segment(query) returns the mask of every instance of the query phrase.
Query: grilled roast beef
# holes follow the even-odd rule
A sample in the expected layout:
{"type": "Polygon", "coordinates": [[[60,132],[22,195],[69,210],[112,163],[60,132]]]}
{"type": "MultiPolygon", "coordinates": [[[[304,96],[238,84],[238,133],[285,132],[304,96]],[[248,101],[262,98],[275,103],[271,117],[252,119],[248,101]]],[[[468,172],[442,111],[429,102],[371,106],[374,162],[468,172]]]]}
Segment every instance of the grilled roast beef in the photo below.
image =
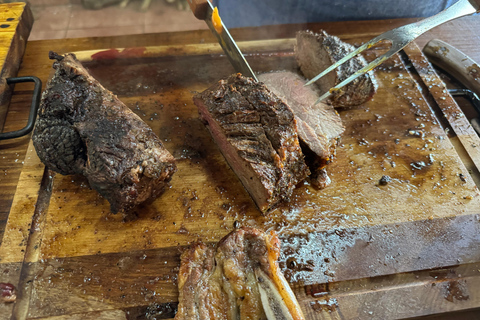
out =
{"type": "Polygon", "coordinates": [[[237,175],[262,212],[266,212],[284,199],[288,199],[297,184],[308,176],[309,172],[304,160],[297,136],[297,128],[294,116],[290,108],[280,99],[262,84],[238,74],[230,77],[226,80],[222,80],[203,92],[194,96],[194,101],[198,108],[200,115],[230,166],[237,175]]]}
{"type": "Polygon", "coordinates": [[[146,124],[114,95],[90,75],[73,54],[59,55],[51,52],[49,57],[56,60],[53,65],[55,73],[47,84],[41,100],[38,119],[32,139],[39,158],[49,168],[64,175],[81,174],[87,178],[91,187],[97,191],[110,202],[112,213],[120,212],[127,213],[139,204],[157,197],[164,190],[176,169],[173,156],[165,149],[160,140],[146,124]]]}
{"type": "MultiPolygon", "coordinates": [[[[323,31],[319,33],[314,33],[310,31],[299,31],[296,36],[296,45],[295,49],[296,59],[301,71],[306,78],[311,79],[331,65],[355,50],[355,47],[340,40],[338,37],[330,35],[323,31]]],[[[373,72],[369,72],[337,91],[333,92],[330,98],[331,103],[336,107],[349,107],[359,105],[365,103],[373,96],[376,91],[377,87],[373,72]]],[[[368,64],[362,56],[357,56],[323,77],[316,82],[322,94],[326,92],[355,72],[368,64]]]]}
{"type": "Polygon", "coordinates": [[[333,107],[329,105],[321,103],[314,105],[319,96],[317,90],[311,86],[303,86],[306,82],[302,77],[292,72],[286,71],[279,72],[265,73],[258,76],[259,80],[263,82],[272,92],[283,99],[292,110],[295,116],[300,144],[308,165],[310,168],[312,181],[317,187],[321,188],[326,187],[330,181],[324,167],[332,161],[335,156],[336,147],[340,136],[344,130],[340,117],[333,107]]]}
{"type": "Polygon", "coordinates": [[[196,244],[182,254],[178,280],[179,296],[179,305],[175,320],[206,320],[215,319],[238,320],[288,319],[299,320],[304,319],[303,313],[294,295],[280,270],[277,263],[280,249],[280,242],[274,231],[268,235],[259,230],[250,228],[243,228],[229,234],[218,243],[215,248],[202,244],[196,244]]]}

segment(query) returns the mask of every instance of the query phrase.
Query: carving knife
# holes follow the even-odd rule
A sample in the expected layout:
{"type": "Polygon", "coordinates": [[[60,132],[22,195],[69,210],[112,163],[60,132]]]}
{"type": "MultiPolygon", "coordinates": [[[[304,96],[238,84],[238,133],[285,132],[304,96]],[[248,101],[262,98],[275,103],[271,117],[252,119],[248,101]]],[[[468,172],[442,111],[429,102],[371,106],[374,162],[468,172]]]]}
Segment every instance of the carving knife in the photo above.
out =
{"type": "Polygon", "coordinates": [[[204,20],[213,34],[216,36],[218,41],[235,70],[245,76],[253,78],[258,81],[247,61],[221,20],[218,14],[218,9],[213,7],[211,3],[207,0],[187,0],[195,17],[200,20],[204,20]]]}

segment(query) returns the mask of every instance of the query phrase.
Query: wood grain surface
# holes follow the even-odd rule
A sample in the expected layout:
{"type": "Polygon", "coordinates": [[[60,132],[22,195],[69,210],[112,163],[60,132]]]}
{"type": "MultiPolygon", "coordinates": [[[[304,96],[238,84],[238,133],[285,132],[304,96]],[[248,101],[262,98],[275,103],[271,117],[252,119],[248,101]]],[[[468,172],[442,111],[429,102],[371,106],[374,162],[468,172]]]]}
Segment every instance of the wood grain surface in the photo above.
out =
{"type": "MultiPolygon", "coordinates": [[[[416,46],[412,46],[377,71],[382,88],[374,99],[363,107],[340,111],[347,128],[338,151],[338,159],[329,169],[333,182],[332,186],[322,191],[315,190],[307,183],[299,187],[291,204],[285,205],[266,217],[260,215],[246,192],[228,167],[198,118],[191,100],[192,94],[233,71],[225,59],[214,52],[170,56],[137,60],[121,59],[113,63],[96,60],[86,63],[93,75],[114,92],[155,130],[179,161],[179,170],[172,181],[172,188],[151,205],[142,208],[137,219],[129,222],[108,213],[108,203],[90,189],[83,178],[45,174],[31,146],[27,150],[24,138],[0,146],[2,151],[10,149],[9,160],[20,159],[23,165],[8,164],[8,178],[17,190],[13,199],[11,187],[1,190],[3,204],[13,204],[0,248],[0,265],[5,279],[20,288],[20,299],[13,305],[0,305],[0,318],[13,318],[66,319],[127,319],[172,318],[177,297],[176,282],[180,252],[185,245],[194,240],[215,241],[233,229],[233,222],[278,230],[283,240],[281,264],[309,319],[371,319],[402,318],[478,307],[480,296],[478,288],[480,225],[477,213],[479,199],[473,178],[475,163],[467,151],[461,159],[453,144],[462,142],[456,134],[455,126],[444,119],[456,105],[453,100],[442,106],[443,91],[430,90],[441,85],[416,46]],[[393,183],[380,187],[377,182],[383,174],[393,177],[393,183]],[[296,268],[290,269],[285,263],[290,258],[297,259],[296,268]],[[426,86],[424,70],[432,82],[426,86]]],[[[39,54],[50,49],[62,52],[114,47],[151,46],[158,40],[180,44],[202,33],[168,35],[148,35],[137,39],[115,38],[33,43],[36,52],[27,50],[25,61],[32,61],[21,72],[34,72],[46,81],[52,63],[39,54]]],[[[255,70],[292,69],[294,65],[291,51],[273,49],[266,53],[251,52],[248,58],[255,70]]],[[[13,111],[28,107],[28,87],[19,86],[8,115],[18,122],[22,117],[13,111]]],[[[371,22],[362,29],[367,36],[347,34],[343,37],[353,43],[367,40],[378,22],[371,22]]],[[[280,26],[274,36],[293,33],[280,26]]],[[[370,52],[370,59],[382,52],[381,48],[370,52]]],[[[262,37],[245,30],[244,37],[262,37]]]]}
{"type": "MultiPolygon", "coordinates": [[[[51,70],[51,63],[48,58],[48,52],[52,50],[63,52],[119,48],[207,43],[216,43],[215,37],[208,30],[110,37],[34,41],[28,42],[23,61],[18,76],[36,75],[45,84],[51,70]]],[[[289,25],[269,26],[258,28],[246,28],[229,30],[237,41],[244,41],[268,39],[293,38],[296,31],[305,29],[318,30],[323,29],[330,33],[346,38],[369,38],[396,27],[419,20],[417,19],[396,19],[392,20],[317,23],[289,25]]],[[[1,156],[0,161],[0,183],[2,187],[0,191],[0,239],[4,229],[18,181],[28,144],[30,138],[20,138],[10,141],[0,141],[1,156]]],[[[442,39],[459,48],[465,53],[475,60],[480,61],[480,42],[477,31],[480,26],[480,17],[472,16],[453,21],[438,27],[426,33],[416,41],[421,47],[433,38],[442,39]]],[[[22,128],[26,122],[28,109],[30,104],[33,87],[26,85],[17,85],[10,104],[4,131],[14,131],[22,128]]]]}
{"type": "MultiPolygon", "coordinates": [[[[338,159],[328,168],[333,184],[324,190],[316,190],[306,182],[295,191],[291,201],[266,216],[261,215],[237,178],[228,166],[199,119],[191,99],[192,95],[233,72],[225,58],[207,46],[198,45],[194,55],[158,50],[164,56],[141,58],[112,56],[112,50],[97,52],[85,64],[95,78],[118,96],[153,128],[178,161],[178,171],[172,180],[172,188],[153,203],[140,209],[136,219],[126,221],[122,216],[110,214],[108,203],[89,187],[85,179],[77,176],[45,175],[33,149],[29,148],[0,250],[3,263],[12,264],[24,261],[30,263],[20,274],[17,285],[25,289],[24,298],[18,301],[13,312],[17,318],[50,317],[94,311],[176,303],[176,277],[181,249],[194,241],[215,242],[234,229],[234,223],[279,232],[283,243],[280,263],[288,279],[294,286],[309,319],[320,319],[324,313],[352,311],[352,299],[318,298],[306,289],[329,283],[339,283],[454,265],[460,257],[466,262],[474,263],[480,259],[472,247],[479,244],[478,229],[464,230],[480,201],[478,189],[447,136],[433,108],[420,88],[424,86],[406,66],[411,63],[408,52],[419,61],[421,53],[415,45],[410,46],[405,57],[398,56],[377,69],[376,75],[380,88],[374,99],[362,107],[338,110],[347,129],[338,151],[338,159]],[[48,193],[47,204],[32,196],[37,188],[48,193]],[[468,246],[461,248],[454,234],[463,229],[462,239],[469,238],[468,246]],[[389,175],[393,180],[386,186],[378,185],[382,175],[389,175]],[[437,250],[445,250],[447,246],[460,247],[455,251],[439,255],[437,250]],[[431,234],[432,229],[436,234],[451,233],[448,239],[439,239],[431,234]],[[295,258],[296,268],[288,268],[287,261],[295,258]]],[[[246,52],[253,69],[262,72],[281,69],[296,70],[292,47],[279,49],[275,40],[270,46],[264,40],[261,51],[246,52]]],[[[392,308],[386,307],[383,313],[376,309],[376,318],[392,315],[392,308]]],[[[380,48],[369,52],[368,59],[373,59],[385,50],[380,48]]],[[[410,307],[410,316],[423,315],[424,311],[410,307]]],[[[401,287],[388,288],[397,296],[403,295],[401,287]]],[[[476,296],[469,294],[468,302],[477,303],[476,296]]],[[[369,318],[368,314],[347,317],[369,318]]]]}

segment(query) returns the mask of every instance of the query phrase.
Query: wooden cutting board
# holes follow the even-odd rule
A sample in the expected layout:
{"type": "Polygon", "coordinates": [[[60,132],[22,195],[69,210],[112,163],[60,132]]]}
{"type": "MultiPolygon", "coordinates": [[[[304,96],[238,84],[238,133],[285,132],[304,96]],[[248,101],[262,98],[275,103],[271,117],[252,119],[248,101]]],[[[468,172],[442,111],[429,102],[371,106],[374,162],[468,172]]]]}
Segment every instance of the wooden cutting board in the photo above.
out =
{"type": "Polygon", "coordinates": [[[3,128],[6,115],[8,109],[8,105],[11,95],[11,89],[6,82],[7,78],[16,76],[22,59],[29,34],[33,25],[33,16],[30,7],[27,3],[7,3],[5,4],[0,4],[0,94],[0,133],[3,128]]]}
{"type": "MultiPolygon", "coordinates": [[[[360,107],[338,110],[346,128],[334,163],[327,168],[333,183],[325,190],[316,190],[307,181],[294,192],[291,202],[283,205],[267,216],[262,216],[226,162],[198,117],[191,95],[234,72],[217,45],[195,45],[109,50],[98,52],[79,52],[78,56],[93,75],[151,126],[178,161],[178,170],[171,182],[172,187],[150,205],[141,208],[136,219],[126,221],[119,215],[109,214],[109,203],[91,189],[83,177],[58,175],[45,171],[30,144],[0,250],[1,264],[5,278],[21,289],[21,297],[12,308],[16,318],[67,319],[74,315],[84,319],[165,319],[173,317],[178,297],[176,282],[181,250],[194,241],[216,242],[239,225],[277,231],[282,241],[281,267],[292,286],[308,319],[340,318],[349,319],[394,319],[480,306],[480,250],[480,194],[474,181],[480,181],[480,141],[432,68],[414,43],[376,70],[379,89],[373,100],[360,107]],[[392,179],[386,186],[378,183],[384,174],[392,179]]],[[[292,39],[239,43],[253,69],[259,71],[296,70],[292,39]]],[[[368,53],[369,60],[385,52],[385,48],[376,48],[368,53]]],[[[368,39],[345,39],[354,44],[368,39]]]]}

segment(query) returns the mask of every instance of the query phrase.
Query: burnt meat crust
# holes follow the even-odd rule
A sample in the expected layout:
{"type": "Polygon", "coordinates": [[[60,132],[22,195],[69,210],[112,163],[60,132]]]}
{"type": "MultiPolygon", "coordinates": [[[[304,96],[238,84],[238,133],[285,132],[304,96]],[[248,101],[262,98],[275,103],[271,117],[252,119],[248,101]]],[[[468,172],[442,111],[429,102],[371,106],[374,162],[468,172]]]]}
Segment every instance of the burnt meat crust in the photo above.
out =
{"type": "Polygon", "coordinates": [[[288,199],[294,189],[296,184],[305,179],[309,172],[299,145],[296,124],[293,113],[287,105],[266,88],[263,84],[237,74],[232,76],[226,80],[222,80],[208,89],[194,97],[194,101],[199,109],[200,114],[230,165],[242,182],[262,212],[266,212],[281,201],[288,199]]]}
{"type": "Polygon", "coordinates": [[[81,174],[87,177],[89,184],[111,203],[111,212],[127,213],[143,202],[154,199],[163,192],[176,169],[174,157],[164,148],[162,143],[149,127],[111,92],[107,90],[87,72],[73,54],[59,55],[51,52],[50,57],[56,60],[53,65],[55,74],[49,81],[43,94],[39,110],[39,115],[32,139],[39,158],[49,168],[62,174],[81,174]]]}
{"type": "MultiPolygon", "coordinates": [[[[306,78],[310,79],[314,77],[331,65],[355,50],[355,47],[342,41],[337,37],[328,34],[323,30],[318,33],[314,33],[311,31],[298,31],[296,37],[297,42],[295,48],[296,59],[301,71],[306,78]]],[[[331,103],[336,107],[350,107],[359,105],[364,103],[371,99],[377,90],[377,84],[373,72],[368,73],[358,78],[338,91],[333,92],[330,98],[331,103]]],[[[351,59],[332,72],[318,80],[316,83],[322,93],[326,92],[355,72],[367,65],[366,61],[361,55],[351,59]]]]}

